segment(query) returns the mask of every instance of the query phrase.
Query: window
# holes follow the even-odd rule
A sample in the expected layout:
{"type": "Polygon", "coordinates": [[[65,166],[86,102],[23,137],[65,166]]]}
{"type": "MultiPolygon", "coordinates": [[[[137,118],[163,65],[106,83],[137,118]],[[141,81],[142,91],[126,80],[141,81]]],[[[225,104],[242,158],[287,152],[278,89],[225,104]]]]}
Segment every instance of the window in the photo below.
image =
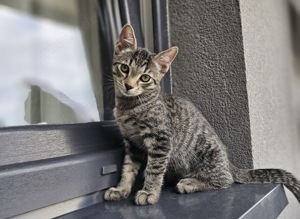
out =
{"type": "MultiPolygon", "coordinates": [[[[89,37],[93,35],[92,28],[97,29],[97,21],[96,10],[93,19],[82,21],[80,5],[77,1],[70,0],[64,1],[32,0],[30,1],[0,1],[0,28],[2,33],[0,39],[1,78],[0,87],[0,102],[1,106],[0,113],[1,126],[12,126],[36,124],[58,124],[91,122],[103,120],[103,113],[102,92],[95,88],[101,84],[100,72],[95,70],[99,64],[90,62],[91,53],[99,58],[99,47],[89,47],[86,43],[89,37]],[[86,22],[85,27],[82,22],[86,22]]],[[[89,17],[93,16],[90,12],[89,17]]]]}
{"type": "MultiPolygon", "coordinates": [[[[113,47],[123,24],[130,23],[134,26],[140,46],[146,45],[151,51],[158,52],[168,47],[167,17],[167,1],[157,0],[114,0],[110,1],[102,0],[0,0],[0,78],[0,210],[0,218],[13,217],[20,218],[55,217],[102,200],[102,190],[117,183],[123,150],[122,141],[112,115],[112,110],[114,103],[114,90],[111,80],[111,67],[113,47]],[[116,165],[118,170],[110,175],[101,175],[101,165],[116,165]]],[[[170,73],[161,84],[165,92],[170,92],[170,73]]]]}
{"type": "MultiPolygon", "coordinates": [[[[130,4],[126,1],[100,1],[97,8],[95,0],[86,1],[70,0],[65,1],[33,0],[22,1],[0,0],[0,29],[4,33],[0,39],[0,57],[2,64],[1,77],[6,79],[0,81],[0,102],[1,106],[0,113],[0,123],[1,127],[37,124],[68,124],[101,121],[105,119],[112,119],[111,110],[113,106],[113,85],[110,71],[113,47],[122,25],[126,23],[132,23],[135,27],[137,33],[139,46],[159,51],[167,47],[166,43],[153,42],[153,33],[159,37],[163,35],[158,26],[153,30],[153,22],[163,26],[159,16],[160,6],[155,11],[152,22],[151,2],[143,1],[139,4],[130,4]],[[133,13],[128,15],[127,6],[133,13]],[[142,16],[138,13],[142,11],[142,16]]],[[[167,31],[166,25],[160,29],[167,31]]],[[[171,86],[165,86],[165,90],[169,90],[171,86]]],[[[162,85],[166,85],[167,77],[162,85]]],[[[162,3],[155,3],[159,6],[162,3]]]]}

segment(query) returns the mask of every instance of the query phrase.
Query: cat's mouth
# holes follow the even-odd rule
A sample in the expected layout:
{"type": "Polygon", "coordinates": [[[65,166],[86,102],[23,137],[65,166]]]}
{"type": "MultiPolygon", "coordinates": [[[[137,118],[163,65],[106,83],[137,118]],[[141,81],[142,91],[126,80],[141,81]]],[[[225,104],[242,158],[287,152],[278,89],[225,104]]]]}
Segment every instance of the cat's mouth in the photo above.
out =
{"type": "Polygon", "coordinates": [[[124,88],[120,88],[119,86],[119,92],[120,90],[121,94],[127,97],[139,96],[141,93],[140,92],[136,92],[136,90],[128,90],[124,88]]]}

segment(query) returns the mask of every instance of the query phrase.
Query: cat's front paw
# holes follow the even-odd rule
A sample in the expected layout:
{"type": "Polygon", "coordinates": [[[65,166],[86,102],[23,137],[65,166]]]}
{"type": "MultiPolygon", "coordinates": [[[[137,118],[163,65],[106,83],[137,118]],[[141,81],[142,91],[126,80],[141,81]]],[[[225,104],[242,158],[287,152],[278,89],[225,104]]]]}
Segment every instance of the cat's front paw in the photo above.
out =
{"type": "Polygon", "coordinates": [[[145,205],[154,204],[158,201],[159,197],[159,193],[157,192],[150,192],[143,190],[141,190],[137,192],[135,199],[135,203],[138,205],[145,205]]]}
{"type": "Polygon", "coordinates": [[[118,201],[122,199],[127,198],[129,194],[129,193],[130,192],[125,189],[116,187],[112,187],[110,188],[106,191],[104,195],[104,199],[108,201],[118,201]]]}

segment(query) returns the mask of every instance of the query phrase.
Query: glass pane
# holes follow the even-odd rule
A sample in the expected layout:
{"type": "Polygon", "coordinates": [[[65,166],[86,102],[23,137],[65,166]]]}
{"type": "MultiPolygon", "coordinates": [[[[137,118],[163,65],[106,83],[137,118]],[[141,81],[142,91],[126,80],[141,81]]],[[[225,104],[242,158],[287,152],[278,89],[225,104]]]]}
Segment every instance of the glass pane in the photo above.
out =
{"type": "MultiPolygon", "coordinates": [[[[91,65],[88,53],[96,53],[86,48],[84,36],[79,28],[80,18],[76,1],[70,0],[65,1],[55,0],[24,1],[0,0],[0,122],[0,126],[13,126],[35,124],[48,124],[77,123],[99,121],[102,113],[101,94],[93,88],[101,85],[101,78],[91,65]]],[[[85,28],[85,36],[90,32],[85,28]]],[[[93,50],[99,50],[96,46],[93,50]]]]}

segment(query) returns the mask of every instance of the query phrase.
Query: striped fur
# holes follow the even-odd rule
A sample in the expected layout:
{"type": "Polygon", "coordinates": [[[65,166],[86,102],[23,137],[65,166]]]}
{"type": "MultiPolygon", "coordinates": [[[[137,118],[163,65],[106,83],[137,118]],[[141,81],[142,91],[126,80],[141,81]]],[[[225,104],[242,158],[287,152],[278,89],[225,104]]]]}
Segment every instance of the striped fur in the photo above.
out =
{"type": "Polygon", "coordinates": [[[158,200],[164,179],[171,182],[176,182],[178,193],[188,193],[225,188],[230,186],[233,182],[248,183],[282,183],[293,192],[300,202],[300,182],[290,173],[280,169],[266,170],[242,170],[235,167],[229,162],[225,147],[211,126],[196,107],[190,102],[179,97],[165,94],[161,92],[159,83],[177,54],[178,48],[173,47],[159,54],[154,54],[144,49],[137,48],[134,32],[130,25],[126,25],[122,31],[115,49],[113,70],[115,83],[116,103],[114,114],[124,138],[124,142],[126,150],[121,181],[117,187],[107,190],[104,199],[109,200],[119,200],[128,196],[134,183],[138,171],[142,161],[147,159],[147,164],[144,174],[145,179],[143,188],[136,194],[135,201],[137,205],[155,204],[158,200]],[[141,77],[145,74],[149,76],[143,81],[141,77]]]}

